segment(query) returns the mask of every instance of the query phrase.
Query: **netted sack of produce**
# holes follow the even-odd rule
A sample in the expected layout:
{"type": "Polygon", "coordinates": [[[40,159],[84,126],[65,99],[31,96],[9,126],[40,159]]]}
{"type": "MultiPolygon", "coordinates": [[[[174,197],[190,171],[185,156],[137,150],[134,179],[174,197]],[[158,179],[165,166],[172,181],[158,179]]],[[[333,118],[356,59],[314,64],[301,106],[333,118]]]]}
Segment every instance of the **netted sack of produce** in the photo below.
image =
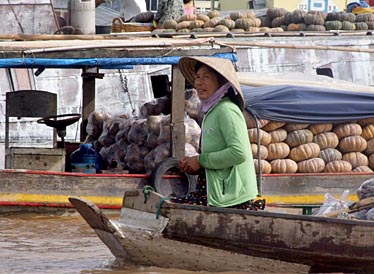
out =
{"type": "Polygon", "coordinates": [[[162,144],[168,142],[170,142],[171,135],[170,128],[170,120],[171,116],[170,115],[167,115],[163,116],[160,122],[160,133],[158,137],[158,144],[162,144]]]}
{"type": "Polygon", "coordinates": [[[190,157],[198,155],[198,153],[195,147],[192,145],[188,143],[186,143],[185,146],[185,156],[190,157]]]}
{"type": "Polygon", "coordinates": [[[342,160],[342,154],[339,150],[332,148],[328,148],[326,149],[320,150],[319,156],[317,156],[323,160],[324,160],[325,164],[326,164],[333,161],[338,160],[342,160]]]}
{"type": "Polygon", "coordinates": [[[194,146],[197,151],[199,148],[199,144],[201,132],[201,129],[197,122],[193,119],[191,118],[187,115],[186,114],[184,119],[185,131],[185,142],[190,144],[194,146]]]}
{"type": "Polygon", "coordinates": [[[337,135],[333,132],[323,132],[313,136],[313,142],[318,144],[319,145],[321,150],[328,148],[335,148],[337,147],[339,143],[339,139],[337,135]]]}
{"type": "Polygon", "coordinates": [[[320,150],[319,146],[315,143],[306,143],[308,144],[303,144],[298,146],[291,149],[289,156],[289,158],[295,161],[296,162],[298,162],[318,157],[320,150]]]}
{"type": "Polygon", "coordinates": [[[138,119],[136,120],[135,120],[130,129],[128,133],[127,139],[129,143],[135,143],[141,145],[145,143],[147,136],[148,132],[147,131],[147,119],[138,119]]]}
{"type": "Polygon", "coordinates": [[[371,197],[374,197],[374,179],[370,179],[365,181],[364,181],[357,190],[357,195],[359,199],[360,200],[371,197]]]}
{"type": "Polygon", "coordinates": [[[268,156],[268,150],[266,146],[260,145],[260,147],[256,144],[251,144],[252,155],[254,159],[258,159],[259,155],[260,157],[260,159],[266,160],[268,156]]]}
{"type": "Polygon", "coordinates": [[[256,173],[259,174],[260,169],[263,175],[264,174],[270,174],[271,172],[271,166],[269,162],[265,160],[261,160],[259,166],[259,162],[258,159],[253,159],[256,173]],[[261,168],[260,166],[261,164],[261,168]]]}
{"type": "MultiPolygon", "coordinates": [[[[253,128],[257,128],[256,120],[253,116],[252,114],[245,110],[244,109],[243,114],[246,122],[247,128],[248,129],[253,128]]],[[[258,119],[257,123],[259,128],[262,128],[271,121],[264,119],[258,119]]]]}
{"type": "Polygon", "coordinates": [[[322,124],[312,124],[307,128],[314,134],[312,135],[316,135],[325,132],[330,132],[332,130],[333,126],[333,124],[331,123],[326,123],[322,124]]]}
{"type": "Polygon", "coordinates": [[[155,157],[154,159],[155,165],[157,165],[164,161],[168,158],[170,157],[170,144],[168,143],[163,143],[154,148],[155,157]]]}
{"type": "Polygon", "coordinates": [[[286,130],[282,128],[280,128],[267,132],[270,134],[271,138],[271,143],[277,143],[284,142],[286,140],[287,136],[287,132],[286,130]]]}
{"type": "Polygon", "coordinates": [[[151,115],[157,115],[162,114],[166,115],[171,113],[171,101],[169,97],[164,96],[153,100],[142,105],[140,109],[140,113],[142,118],[146,118],[151,115]]]}
{"type": "Polygon", "coordinates": [[[99,142],[104,146],[109,146],[116,142],[116,136],[119,130],[121,123],[122,125],[126,119],[127,121],[127,116],[123,114],[120,115],[114,115],[105,119],[105,120],[103,124],[103,129],[102,133],[98,139],[99,142]]]}
{"type": "Polygon", "coordinates": [[[156,166],[154,159],[155,159],[155,154],[154,150],[151,150],[144,158],[144,166],[146,174],[149,175],[151,174],[153,170],[156,166]]]}
{"type": "Polygon", "coordinates": [[[362,134],[362,130],[361,126],[357,123],[342,123],[344,124],[339,124],[334,127],[333,132],[337,135],[339,139],[350,136],[360,135],[362,134]]]}
{"type": "Polygon", "coordinates": [[[201,102],[197,95],[197,93],[196,89],[187,89],[185,93],[185,110],[189,116],[193,119],[194,119],[200,126],[204,115],[202,111],[201,110],[201,102]]]}
{"type": "Polygon", "coordinates": [[[358,152],[351,152],[344,154],[342,159],[351,163],[353,169],[359,166],[368,166],[368,157],[362,153],[358,152]]]}
{"type": "Polygon", "coordinates": [[[127,152],[125,158],[125,163],[126,165],[129,169],[131,173],[143,173],[145,172],[144,163],[144,157],[149,153],[149,149],[145,146],[134,143],[130,143],[127,148],[127,152]]]}
{"type": "Polygon", "coordinates": [[[158,137],[160,136],[153,133],[148,133],[146,141],[147,148],[148,146],[151,149],[155,148],[158,144],[158,137]]]}
{"type": "Polygon", "coordinates": [[[253,129],[248,129],[248,134],[250,142],[250,143],[257,144],[259,139],[260,144],[265,146],[269,144],[271,141],[271,135],[267,132],[261,129],[251,128],[253,129]]]}
{"type": "Polygon", "coordinates": [[[296,130],[289,132],[285,141],[291,148],[299,146],[299,145],[309,143],[313,141],[313,135],[311,131],[307,129],[299,129],[301,130],[296,130]]]}
{"type": "Polygon", "coordinates": [[[115,142],[115,136],[114,139],[111,139],[109,135],[108,134],[110,126],[112,122],[112,118],[109,116],[107,116],[103,123],[103,129],[101,134],[98,139],[98,142],[103,146],[108,147],[115,142]]]}
{"type": "Polygon", "coordinates": [[[272,161],[270,160],[278,159],[282,159],[287,158],[290,152],[290,148],[287,143],[282,142],[278,142],[280,143],[270,143],[267,147],[268,151],[268,155],[267,160],[272,161]]]}
{"type": "Polygon", "coordinates": [[[340,160],[336,160],[326,164],[325,167],[324,172],[331,173],[349,172],[352,170],[352,166],[348,161],[340,160]]]}
{"type": "Polygon", "coordinates": [[[87,132],[88,136],[91,136],[93,140],[97,140],[101,134],[103,130],[103,125],[104,121],[107,117],[107,115],[105,114],[94,111],[88,116],[88,119],[86,129],[86,134],[87,132]]]}
{"type": "Polygon", "coordinates": [[[115,138],[116,142],[120,142],[118,141],[123,140],[126,142],[128,142],[128,138],[127,140],[128,134],[129,132],[132,126],[132,125],[135,121],[135,119],[133,118],[128,118],[130,119],[125,119],[122,124],[119,125],[119,130],[117,133],[115,138]]]}
{"type": "Polygon", "coordinates": [[[305,160],[304,160],[297,163],[298,167],[298,172],[301,173],[319,173],[323,171],[325,167],[325,164],[323,160],[319,158],[313,158],[305,160]]]}
{"type": "Polygon", "coordinates": [[[277,159],[270,162],[272,169],[272,173],[296,173],[298,168],[298,166],[296,162],[290,159],[277,159]]]}
{"type": "Polygon", "coordinates": [[[147,130],[148,134],[147,136],[146,143],[149,148],[155,148],[158,144],[158,138],[160,134],[160,127],[161,121],[164,115],[152,115],[147,118],[147,130]]]}
{"type": "Polygon", "coordinates": [[[124,159],[127,153],[127,146],[128,145],[123,142],[117,142],[106,148],[101,150],[100,153],[106,165],[107,169],[116,168],[120,167],[124,168],[126,167],[124,159]]]}

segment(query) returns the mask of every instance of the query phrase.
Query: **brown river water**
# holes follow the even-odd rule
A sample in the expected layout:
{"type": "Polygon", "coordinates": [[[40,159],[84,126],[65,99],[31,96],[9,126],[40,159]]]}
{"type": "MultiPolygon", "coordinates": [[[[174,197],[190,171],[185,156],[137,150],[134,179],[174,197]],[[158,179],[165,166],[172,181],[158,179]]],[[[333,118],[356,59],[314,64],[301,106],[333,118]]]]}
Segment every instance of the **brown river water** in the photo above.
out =
{"type": "MultiPolygon", "coordinates": [[[[39,273],[43,274],[48,273],[58,274],[79,273],[86,274],[90,273],[121,274],[139,273],[144,274],[178,274],[211,273],[203,271],[199,272],[195,272],[178,269],[163,269],[154,267],[132,266],[124,266],[120,268],[114,268],[112,264],[115,259],[103,243],[97,237],[95,233],[81,217],[75,213],[65,215],[57,214],[37,214],[33,213],[21,214],[12,214],[0,214],[0,274],[10,274],[15,273],[30,274],[39,273]]],[[[117,219],[118,215],[109,215],[113,219],[117,219]]],[[[229,272],[238,274],[241,272],[229,272]]]]}

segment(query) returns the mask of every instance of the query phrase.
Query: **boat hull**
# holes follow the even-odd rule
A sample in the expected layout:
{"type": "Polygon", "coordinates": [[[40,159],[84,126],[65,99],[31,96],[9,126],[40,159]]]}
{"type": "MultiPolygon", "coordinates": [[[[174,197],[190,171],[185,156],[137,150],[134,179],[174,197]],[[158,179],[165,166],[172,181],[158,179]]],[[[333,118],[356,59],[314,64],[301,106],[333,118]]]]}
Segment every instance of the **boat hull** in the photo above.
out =
{"type": "MultiPolygon", "coordinates": [[[[150,264],[162,267],[175,267],[168,259],[174,261],[182,258],[184,264],[178,264],[179,267],[196,270],[210,270],[209,265],[217,262],[203,257],[204,252],[216,256],[231,265],[229,270],[243,265],[242,271],[253,265],[236,264],[235,258],[239,258],[247,263],[259,265],[254,258],[258,258],[264,264],[264,271],[269,271],[265,266],[274,267],[272,263],[279,261],[289,265],[289,273],[295,267],[308,266],[311,272],[333,272],[374,273],[374,222],[368,221],[349,220],[262,211],[249,211],[178,204],[171,203],[155,192],[150,192],[145,197],[141,190],[134,190],[125,192],[121,216],[118,222],[109,221],[98,208],[93,210],[95,214],[87,213],[85,201],[74,202],[75,198],[71,200],[74,206],[118,259],[144,264],[144,257],[150,257],[150,264]],[[132,231],[128,228],[151,227],[158,217],[167,219],[167,223],[157,230],[145,233],[136,230],[132,231]],[[152,218],[145,219],[140,227],[138,219],[125,214],[129,210],[141,219],[144,214],[150,214],[152,218]],[[161,255],[163,259],[157,257],[161,255]]],[[[220,271],[228,271],[223,263],[220,267],[220,271]]],[[[271,272],[283,272],[282,267],[271,272]]]]}
{"type": "MultiPolygon", "coordinates": [[[[0,203],[2,210],[9,210],[13,208],[20,210],[43,208],[70,208],[71,204],[67,201],[69,196],[79,196],[94,202],[99,208],[110,209],[121,209],[123,195],[126,190],[141,189],[149,183],[149,177],[143,174],[86,174],[62,172],[56,172],[25,170],[0,170],[0,203]]],[[[325,192],[338,196],[346,189],[350,192],[348,199],[352,201],[357,200],[356,191],[364,181],[372,178],[372,173],[321,174],[267,174],[262,176],[261,192],[268,204],[283,206],[292,205],[323,205],[325,192]]]]}
{"type": "MultiPolygon", "coordinates": [[[[199,244],[181,241],[167,237],[162,232],[163,228],[154,230],[151,226],[147,229],[142,226],[130,224],[126,221],[126,216],[122,216],[118,221],[109,220],[100,209],[90,202],[85,200],[72,198],[70,200],[74,206],[91,227],[92,227],[100,239],[105,243],[116,258],[114,262],[114,266],[122,266],[135,264],[146,266],[155,266],[165,268],[171,268],[184,269],[194,271],[208,271],[213,272],[244,271],[250,273],[257,273],[261,272],[268,273],[308,273],[310,266],[286,262],[255,256],[251,256],[237,252],[228,251],[224,248],[209,247],[199,244]]],[[[156,221],[154,213],[151,217],[151,222],[156,221]]],[[[167,218],[164,223],[167,225],[167,218]]]]}

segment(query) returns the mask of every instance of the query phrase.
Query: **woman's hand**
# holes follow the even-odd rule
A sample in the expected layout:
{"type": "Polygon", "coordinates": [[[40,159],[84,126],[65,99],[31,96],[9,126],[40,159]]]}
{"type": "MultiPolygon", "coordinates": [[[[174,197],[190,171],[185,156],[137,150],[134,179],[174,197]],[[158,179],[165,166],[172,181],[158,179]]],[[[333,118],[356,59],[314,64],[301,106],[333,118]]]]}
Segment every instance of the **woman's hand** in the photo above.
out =
{"type": "Polygon", "coordinates": [[[187,156],[182,157],[179,161],[179,167],[182,172],[186,172],[191,174],[195,174],[201,167],[199,163],[199,156],[197,155],[198,156],[186,157],[187,156]]]}

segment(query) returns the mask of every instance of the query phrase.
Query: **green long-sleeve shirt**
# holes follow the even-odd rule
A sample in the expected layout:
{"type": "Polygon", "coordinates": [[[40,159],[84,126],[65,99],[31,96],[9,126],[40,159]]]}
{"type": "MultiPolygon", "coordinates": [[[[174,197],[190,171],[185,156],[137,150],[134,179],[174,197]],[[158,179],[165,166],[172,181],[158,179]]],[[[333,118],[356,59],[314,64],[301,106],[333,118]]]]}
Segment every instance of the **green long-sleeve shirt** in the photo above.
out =
{"type": "Polygon", "coordinates": [[[201,153],[199,157],[200,165],[205,168],[207,181],[208,203],[210,206],[221,207],[226,207],[239,204],[255,198],[258,193],[256,180],[256,176],[248,134],[244,117],[237,105],[233,103],[230,99],[225,97],[207,113],[202,124],[201,153]]]}

